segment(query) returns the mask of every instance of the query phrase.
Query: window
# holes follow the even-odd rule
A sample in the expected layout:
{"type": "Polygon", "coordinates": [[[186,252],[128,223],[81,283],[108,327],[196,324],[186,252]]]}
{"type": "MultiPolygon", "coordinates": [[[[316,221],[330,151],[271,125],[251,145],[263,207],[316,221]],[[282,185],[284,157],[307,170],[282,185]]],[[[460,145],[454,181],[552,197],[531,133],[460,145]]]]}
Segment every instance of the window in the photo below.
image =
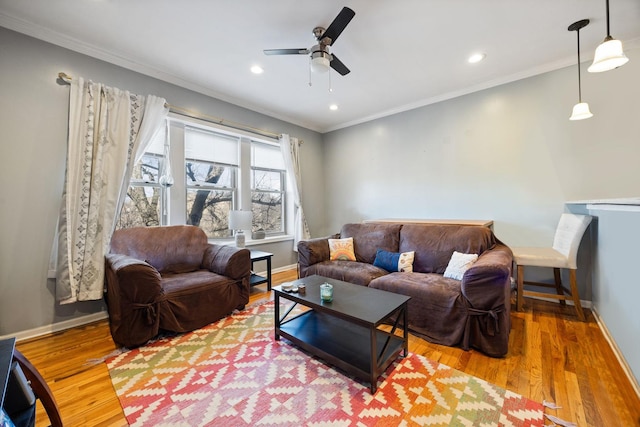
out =
{"type": "Polygon", "coordinates": [[[263,229],[268,236],[286,234],[286,173],[279,145],[272,141],[257,139],[239,131],[220,128],[200,121],[173,117],[168,119],[169,125],[170,145],[163,131],[155,138],[139,163],[135,165],[126,199],[118,223],[117,228],[177,224],[189,224],[201,227],[210,239],[230,239],[233,233],[228,227],[229,211],[238,209],[251,210],[253,214],[252,231],[263,229]],[[165,187],[159,183],[165,167],[166,157],[170,158],[174,182],[173,186],[165,187]]]}
{"type": "Polygon", "coordinates": [[[163,194],[165,189],[158,183],[164,160],[163,150],[164,144],[164,132],[159,132],[139,162],[134,166],[127,193],[117,224],[117,228],[129,228],[139,226],[156,226],[161,224],[161,218],[163,194]]]}
{"type": "Polygon", "coordinates": [[[185,148],[186,200],[186,212],[187,224],[200,226],[210,238],[223,238],[230,237],[228,226],[229,211],[234,209],[236,205],[238,156],[238,138],[192,128],[185,128],[184,136],[185,148]]]}
{"type": "Polygon", "coordinates": [[[268,234],[284,233],[285,185],[286,178],[283,158],[278,145],[251,141],[251,199],[254,229],[262,229],[268,234]]]}

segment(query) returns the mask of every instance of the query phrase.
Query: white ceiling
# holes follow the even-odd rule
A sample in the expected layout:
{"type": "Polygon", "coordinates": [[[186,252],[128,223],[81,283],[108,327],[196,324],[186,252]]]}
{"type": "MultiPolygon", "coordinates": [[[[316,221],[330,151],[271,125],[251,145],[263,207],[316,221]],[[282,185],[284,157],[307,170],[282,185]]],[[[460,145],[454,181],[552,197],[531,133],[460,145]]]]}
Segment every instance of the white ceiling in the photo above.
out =
{"type": "MultiPolygon", "coordinates": [[[[341,1],[259,0],[0,0],[0,25],[106,61],[318,131],[325,132],[573,64],[576,60],[576,33],[566,30],[570,24],[581,19],[591,19],[591,24],[580,31],[582,60],[593,59],[593,51],[606,35],[605,0],[345,0],[341,1]],[[314,44],[312,29],[316,26],[328,26],[344,5],[352,8],[357,14],[331,49],[352,71],[344,77],[331,70],[331,93],[327,74],[313,74],[309,85],[308,58],[302,55],[265,56],[261,50],[269,48],[307,48],[314,44]],[[480,64],[470,65],[465,60],[474,52],[484,52],[488,56],[480,64]],[[253,64],[261,65],[265,71],[257,76],[249,72],[253,64]],[[340,107],[331,112],[328,107],[333,102],[340,107]]],[[[628,46],[640,45],[640,0],[610,0],[611,35],[628,46]]]]}

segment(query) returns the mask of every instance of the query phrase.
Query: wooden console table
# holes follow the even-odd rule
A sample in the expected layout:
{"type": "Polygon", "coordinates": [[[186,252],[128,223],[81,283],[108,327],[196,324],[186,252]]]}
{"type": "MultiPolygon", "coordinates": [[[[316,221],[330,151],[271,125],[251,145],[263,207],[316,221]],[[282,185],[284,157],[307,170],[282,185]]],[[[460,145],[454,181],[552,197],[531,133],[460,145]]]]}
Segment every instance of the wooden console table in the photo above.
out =
{"type": "Polygon", "coordinates": [[[376,219],[372,220],[364,220],[363,223],[393,223],[416,224],[424,224],[447,225],[458,225],[477,226],[489,228],[493,230],[493,220],[481,220],[459,219],[376,219]]]}

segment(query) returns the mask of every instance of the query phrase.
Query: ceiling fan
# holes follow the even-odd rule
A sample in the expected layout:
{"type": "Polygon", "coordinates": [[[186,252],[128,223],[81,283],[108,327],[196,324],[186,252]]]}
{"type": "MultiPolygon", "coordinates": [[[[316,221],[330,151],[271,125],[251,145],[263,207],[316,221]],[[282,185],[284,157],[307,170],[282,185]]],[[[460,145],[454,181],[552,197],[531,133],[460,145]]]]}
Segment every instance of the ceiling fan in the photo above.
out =
{"type": "Polygon", "coordinates": [[[336,40],[355,15],[354,11],[348,7],[344,7],[328,27],[329,28],[317,27],[313,28],[313,33],[318,43],[308,49],[307,48],[291,49],[264,49],[265,55],[310,55],[310,61],[311,70],[315,72],[326,72],[331,67],[343,76],[351,72],[335,55],[331,54],[329,48],[336,40]]]}

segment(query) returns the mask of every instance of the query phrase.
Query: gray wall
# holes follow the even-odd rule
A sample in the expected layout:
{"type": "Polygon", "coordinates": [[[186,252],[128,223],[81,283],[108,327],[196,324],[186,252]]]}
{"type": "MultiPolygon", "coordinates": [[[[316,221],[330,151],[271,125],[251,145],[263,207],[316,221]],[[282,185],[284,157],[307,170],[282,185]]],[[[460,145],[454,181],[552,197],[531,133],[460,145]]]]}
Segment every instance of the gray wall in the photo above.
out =
{"type": "MultiPolygon", "coordinates": [[[[557,223],[567,201],[640,196],[640,82],[640,48],[625,50],[631,60],[624,67],[601,74],[582,73],[583,100],[589,102],[594,115],[591,119],[575,122],[568,121],[573,104],[577,102],[577,70],[574,66],[333,132],[324,135],[326,175],[327,233],[338,231],[343,223],[375,218],[469,218],[494,220],[496,235],[510,246],[550,246],[557,223]]],[[[601,317],[622,349],[625,357],[637,375],[640,370],[640,356],[636,348],[619,343],[637,342],[639,312],[633,307],[637,299],[627,295],[628,280],[638,283],[629,269],[617,275],[617,281],[606,280],[603,270],[594,272],[589,264],[591,250],[584,244],[601,237],[587,234],[578,257],[581,299],[590,299],[593,292],[595,308],[609,300],[623,305],[622,309],[614,304],[602,305],[601,317]]],[[[612,238],[605,237],[607,246],[627,245],[612,238]]],[[[552,281],[552,276],[538,270],[539,279],[552,281]]],[[[615,236],[623,236],[624,230],[617,230],[615,236]]]]}
{"type": "MultiPolygon", "coordinates": [[[[154,94],[165,98],[174,105],[276,133],[288,133],[305,141],[300,154],[303,170],[303,193],[310,195],[305,200],[310,224],[324,224],[322,166],[317,159],[322,157],[321,134],[244,109],[23,35],[0,27],[0,180],[5,183],[0,195],[0,335],[9,335],[105,310],[102,302],[86,302],[60,306],[54,300],[53,280],[47,280],[50,254],[54,238],[65,170],[69,86],[56,83],[57,74],[61,71],[141,94],[154,94]]],[[[274,268],[294,264],[297,259],[290,241],[257,247],[274,252],[274,268]]]]}
{"type": "Polygon", "coordinates": [[[631,196],[640,194],[640,171],[637,160],[640,154],[640,83],[640,51],[627,51],[631,61],[622,68],[602,74],[583,73],[583,99],[590,103],[594,118],[573,123],[568,120],[573,104],[577,102],[577,78],[575,66],[548,73],[333,132],[324,135],[327,192],[328,232],[336,230],[345,222],[379,217],[494,219],[496,235],[512,246],[549,244],[565,201],[631,196]]]}
{"type": "Polygon", "coordinates": [[[638,335],[640,328],[640,316],[637,309],[637,303],[640,299],[640,289],[637,272],[635,268],[638,252],[637,247],[640,240],[640,209],[636,206],[635,211],[615,210],[607,210],[600,207],[588,212],[595,217],[597,237],[594,247],[593,266],[594,284],[593,303],[618,347],[624,355],[636,379],[640,378],[640,342],[638,335]]]}

